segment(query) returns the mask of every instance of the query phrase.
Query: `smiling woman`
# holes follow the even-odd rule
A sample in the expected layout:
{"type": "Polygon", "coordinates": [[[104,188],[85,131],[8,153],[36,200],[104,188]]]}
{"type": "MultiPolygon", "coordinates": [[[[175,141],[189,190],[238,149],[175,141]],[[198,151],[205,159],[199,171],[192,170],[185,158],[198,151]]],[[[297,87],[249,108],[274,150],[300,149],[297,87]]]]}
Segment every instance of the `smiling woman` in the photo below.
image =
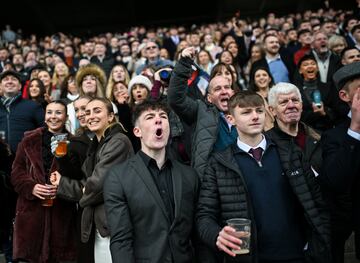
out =
{"type": "Polygon", "coordinates": [[[107,263],[112,262],[109,247],[110,244],[109,231],[105,218],[105,213],[103,203],[103,182],[108,169],[116,163],[122,162],[133,155],[133,149],[131,143],[123,131],[121,124],[116,121],[113,110],[113,106],[109,100],[104,98],[94,98],[87,103],[85,110],[85,121],[89,130],[95,133],[96,137],[91,143],[89,147],[88,156],[83,165],[83,169],[87,177],[82,197],[79,203],[84,209],[82,216],[81,233],[81,238],[84,243],[91,242],[89,238],[95,229],[94,257],[97,263],[105,262],[107,263]]]}
{"type": "Polygon", "coordinates": [[[17,152],[12,171],[11,180],[15,190],[18,194],[17,205],[17,211],[14,226],[14,259],[20,258],[27,261],[34,262],[51,262],[70,261],[76,259],[75,232],[76,223],[75,218],[77,208],[75,202],[70,202],[58,197],[54,199],[57,192],[57,187],[50,184],[49,178],[51,173],[60,171],[60,166],[57,159],[53,156],[51,146],[51,138],[56,134],[62,132],[66,132],[65,128],[66,114],[66,105],[60,101],[55,101],[48,104],[46,108],[45,121],[47,127],[43,127],[27,132],[18,147],[17,152]],[[51,208],[42,205],[42,201],[49,198],[51,196],[52,204],[51,208]],[[36,235],[38,242],[33,242],[36,235]],[[42,246],[38,244],[47,244],[42,246]]]}
{"type": "Polygon", "coordinates": [[[49,132],[54,133],[59,133],[63,131],[67,117],[67,108],[65,104],[60,101],[55,101],[47,105],[46,109],[45,118],[45,122],[48,128],[49,132]]]}
{"type": "Polygon", "coordinates": [[[89,130],[95,133],[96,136],[99,142],[104,135],[105,130],[112,124],[115,124],[116,122],[111,102],[106,99],[92,99],[86,106],[85,112],[86,116],[85,117],[85,121],[89,130]]]}

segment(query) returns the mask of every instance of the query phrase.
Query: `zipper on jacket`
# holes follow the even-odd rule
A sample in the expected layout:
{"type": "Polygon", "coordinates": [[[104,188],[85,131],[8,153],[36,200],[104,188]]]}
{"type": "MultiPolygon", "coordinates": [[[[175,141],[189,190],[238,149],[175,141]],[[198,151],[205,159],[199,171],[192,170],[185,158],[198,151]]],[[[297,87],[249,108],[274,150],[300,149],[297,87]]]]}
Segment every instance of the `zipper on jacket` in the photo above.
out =
{"type": "Polygon", "coordinates": [[[10,145],[10,107],[9,110],[6,116],[7,116],[7,132],[6,139],[9,145],[10,145]]]}

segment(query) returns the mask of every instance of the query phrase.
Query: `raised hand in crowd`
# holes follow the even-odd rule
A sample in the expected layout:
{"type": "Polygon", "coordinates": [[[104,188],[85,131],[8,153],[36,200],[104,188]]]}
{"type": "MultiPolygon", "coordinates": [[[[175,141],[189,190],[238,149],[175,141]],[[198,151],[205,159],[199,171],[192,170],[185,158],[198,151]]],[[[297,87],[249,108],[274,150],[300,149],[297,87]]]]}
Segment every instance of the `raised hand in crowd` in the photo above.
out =
{"type": "Polygon", "coordinates": [[[360,133],[360,88],[357,88],[356,92],[354,95],[351,107],[351,111],[352,115],[351,120],[350,129],[358,133],[360,133]]]}

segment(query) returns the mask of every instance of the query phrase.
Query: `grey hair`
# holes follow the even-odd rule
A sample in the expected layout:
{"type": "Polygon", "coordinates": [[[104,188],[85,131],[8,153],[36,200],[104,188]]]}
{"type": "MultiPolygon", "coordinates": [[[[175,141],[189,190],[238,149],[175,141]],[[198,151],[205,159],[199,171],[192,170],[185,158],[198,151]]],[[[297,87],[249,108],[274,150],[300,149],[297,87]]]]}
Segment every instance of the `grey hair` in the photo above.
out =
{"type": "Polygon", "coordinates": [[[268,102],[269,106],[275,107],[277,106],[278,98],[279,95],[282,94],[296,93],[300,100],[300,102],[302,102],[302,98],[299,90],[296,86],[290,83],[283,82],[279,82],[270,89],[268,96],[268,102]]]}

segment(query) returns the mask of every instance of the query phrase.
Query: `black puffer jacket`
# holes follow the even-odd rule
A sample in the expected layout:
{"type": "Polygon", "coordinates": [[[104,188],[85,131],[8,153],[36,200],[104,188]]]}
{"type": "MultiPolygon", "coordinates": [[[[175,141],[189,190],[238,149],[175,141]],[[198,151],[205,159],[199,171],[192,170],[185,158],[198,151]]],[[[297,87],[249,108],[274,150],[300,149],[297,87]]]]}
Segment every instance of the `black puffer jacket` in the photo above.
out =
{"type": "MultiPolygon", "coordinates": [[[[304,215],[308,228],[308,248],[306,254],[308,262],[324,263],[331,262],[330,233],[330,218],[329,209],[322,196],[320,187],[312,171],[311,167],[316,170],[321,160],[321,153],[319,143],[312,143],[318,141],[308,135],[306,141],[308,149],[302,150],[295,142],[294,138],[282,132],[279,128],[275,127],[267,133],[271,139],[277,146],[283,169],[289,180],[289,182],[304,209],[304,215]]],[[[304,125],[305,133],[309,132],[309,128],[304,125]]]]}
{"type": "MultiPolygon", "coordinates": [[[[317,173],[320,173],[321,168],[322,164],[322,149],[320,143],[321,135],[313,129],[302,122],[299,122],[299,129],[303,130],[305,134],[305,148],[303,151],[303,161],[308,162],[317,173]]],[[[275,121],[273,128],[266,132],[266,134],[269,138],[278,142],[281,141],[293,141],[292,137],[282,131],[278,126],[275,121]]]]}
{"type": "MultiPolygon", "coordinates": [[[[236,145],[234,145],[221,152],[214,153],[211,157],[208,164],[202,184],[200,193],[198,211],[196,219],[198,233],[202,241],[214,251],[218,251],[216,244],[217,237],[227,219],[240,217],[247,218],[254,220],[252,211],[257,207],[252,207],[245,182],[234,158],[234,152],[236,145]]],[[[277,147],[284,172],[286,175],[293,190],[303,209],[304,221],[306,223],[308,247],[306,255],[309,262],[324,263],[331,262],[330,256],[329,225],[329,217],[324,209],[319,189],[314,179],[314,175],[308,166],[302,162],[302,154],[292,141],[279,140],[275,139],[276,145],[268,141],[268,147],[277,147]]],[[[240,262],[257,262],[256,239],[256,229],[254,223],[252,229],[252,257],[244,258],[242,256],[231,259],[240,262]]],[[[220,255],[219,260],[214,260],[214,255],[210,255],[211,258],[206,259],[202,262],[223,262],[220,255]]],[[[230,258],[226,262],[231,262],[230,258]]]]}

